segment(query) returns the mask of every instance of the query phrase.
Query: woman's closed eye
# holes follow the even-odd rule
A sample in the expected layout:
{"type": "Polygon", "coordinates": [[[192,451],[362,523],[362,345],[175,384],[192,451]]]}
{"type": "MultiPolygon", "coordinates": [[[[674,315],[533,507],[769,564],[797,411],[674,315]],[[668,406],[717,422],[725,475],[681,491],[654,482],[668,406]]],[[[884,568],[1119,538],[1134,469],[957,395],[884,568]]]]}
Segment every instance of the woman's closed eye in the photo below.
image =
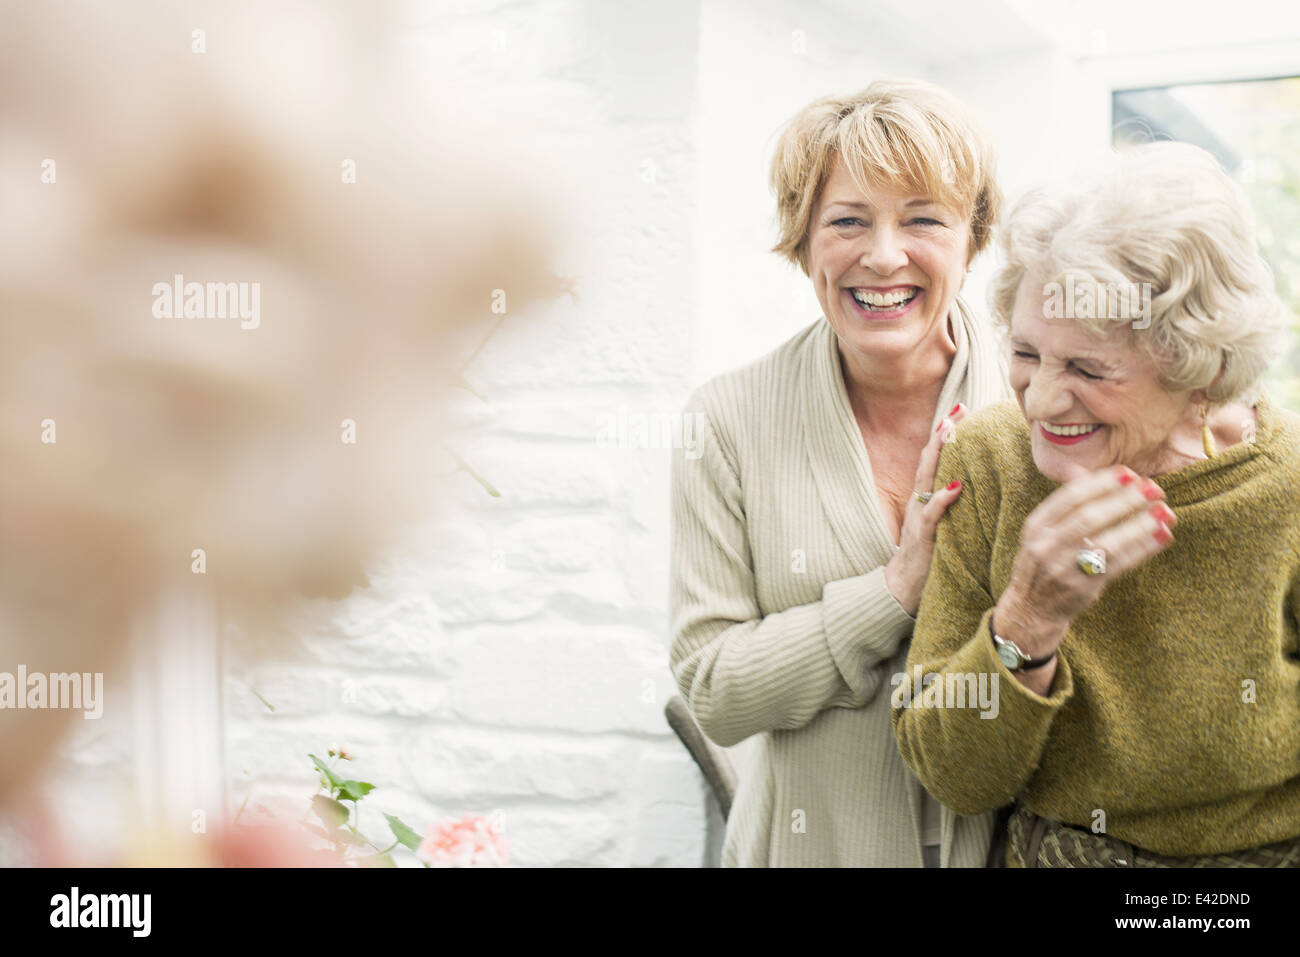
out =
{"type": "MultiPolygon", "coordinates": [[[[1102,381],[1105,377],[1089,372],[1076,364],[1072,364],[1074,369],[1082,376],[1090,381],[1102,381]]],[[[1013,350],[1012,356],[1023,361],[1037,361],[1039,357],[1033,353],[1021,350],[1013,350]]]]}

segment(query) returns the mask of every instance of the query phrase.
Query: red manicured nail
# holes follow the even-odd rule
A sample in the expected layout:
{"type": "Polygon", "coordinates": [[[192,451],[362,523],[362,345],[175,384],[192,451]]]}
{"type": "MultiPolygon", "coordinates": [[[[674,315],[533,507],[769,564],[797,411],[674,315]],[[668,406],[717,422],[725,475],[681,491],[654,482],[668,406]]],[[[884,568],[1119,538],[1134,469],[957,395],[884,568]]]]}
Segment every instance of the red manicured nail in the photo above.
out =
{"type": "Polygon", "coordinates": [[[1154,536],[1157,541],[1162,544],[1166,544],[1171,541],[1173,537],[1171,532],[1168,527],[1162,524],[1154,531],[1154,536]]]}
{"type": "Polygon", "coordinates": [[[962,407],[962,403],[957,403],[959,404],[955,405],[948,415],[950,416],[955,415],[962,407]]]}
{"type": "Polygon", "coordinates": [[[1131,484],[1136,478],[1135,474],[1126,468],[1121,467],[1117,477],[1118,481],[1121,486],[1126,486],[1131,484]]]}
{"type": "Polygon", "coordinates": [[[1149,512],[1158,522],[1165,523],[1173,521],[1175,517],[1174,514],[1165,503],[1159,502],[1149,508],[1149,512]]]}
{"type": "Polygon", "coordinates": [[[960,489],[962,484],[960,480],[953,480],[946,488],[947,491],[952,491],[960,489]]]}
{"type": "Polygon", "coordinates": [[[941,421],[937,427],[936,426],[935,432],[938,433],[948,421],[946,418],[941,421]]]}
{"type": "Polygon", "coordinates": [[[1148,479],[1142,491],[1142,493],[1147,500],[1152,501],[1163,497],[1163,490],[1155,483],[1148,479]]]}

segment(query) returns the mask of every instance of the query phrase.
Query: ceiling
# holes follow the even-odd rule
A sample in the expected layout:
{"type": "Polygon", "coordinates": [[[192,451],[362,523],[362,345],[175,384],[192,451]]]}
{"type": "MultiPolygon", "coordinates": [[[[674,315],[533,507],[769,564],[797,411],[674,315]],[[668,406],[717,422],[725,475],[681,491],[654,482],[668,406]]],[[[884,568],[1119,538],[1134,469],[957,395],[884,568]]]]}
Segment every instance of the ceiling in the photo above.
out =
{"type": "Polygon", "coordinates": [[[1120,56],[1300,39],[1300,4],[1275,0],[1166,0],[963,0],[822,0],[817,5],[861,29],[870,42],[898,50],[914,50],[926,66],[941,68],[955,60],[986,57],[1053,46],[1079,57],[1120,56]]]}

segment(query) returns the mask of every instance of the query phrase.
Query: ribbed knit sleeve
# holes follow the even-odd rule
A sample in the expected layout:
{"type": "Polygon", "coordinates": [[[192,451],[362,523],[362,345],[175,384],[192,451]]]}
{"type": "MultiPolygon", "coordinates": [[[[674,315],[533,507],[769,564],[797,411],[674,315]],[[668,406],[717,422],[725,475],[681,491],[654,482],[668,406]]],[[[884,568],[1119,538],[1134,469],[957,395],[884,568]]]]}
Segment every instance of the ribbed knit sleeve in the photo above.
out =
{"type": "MultiPolygon", "coordinates": [[[[751,527],[745,513],[740,476],[723,421],[699,392],[687,405],[688,413],[700,416],[696,445],[689,456],[682,448],[674,451],[672,482],[672,592],[673,636],[670,663],[681,692],[705,733],[718,744],[727,747],[761,731],[801,728],[826,708],[861,708],[877,694],[885,680],[880,664],[893,656],[915,622],[886,589],[883,566],[867,574],[824,584],[821,600],[763,615],[757,597],[750,541],[774,530],[751,527]]],[[[802,509],[811,521],[820,519],[820,502],[789,497],[789,519],[797,523],[802,509]]]]}
{"type": "Polygon", "coordinates": [[[1037,768],[1055,717],[1074,692],[1067,653],[1061,651],[1050,695],[1047,699],[1025,688],[996,656],[988,622],[996,603],[989,585],[991,548],[979,520],[980,511],[996,508],[986,500],[996,493],[995,480],[987,473],[972,474],[962,457],[961,429],[942,455],[935,487],[960,477],[965,491],[940,522],[931,570],[919,611],[907,662],[908,683],[895,689],[893,724],[902,757],[930,793],[957,812],[971,815],[1010,804],[1037,768]],[[927,698],[911,677],[936,674],[935,688],[983,685],[991,689],[991,707],[954,706],[946,695],[927,698]]]}

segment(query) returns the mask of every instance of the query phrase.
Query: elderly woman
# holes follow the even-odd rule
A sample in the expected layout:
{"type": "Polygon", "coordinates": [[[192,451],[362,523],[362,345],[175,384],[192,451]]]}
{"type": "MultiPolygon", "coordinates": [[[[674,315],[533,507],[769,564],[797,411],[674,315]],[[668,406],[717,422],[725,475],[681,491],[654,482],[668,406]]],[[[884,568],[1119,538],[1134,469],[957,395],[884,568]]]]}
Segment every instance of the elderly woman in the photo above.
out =
{"type": "Polygon", "coordinates": [[[701,426],[694,454],[676,453],[673,474],[673,638],[671,662],[680,690],[707,736],[725,747],[756,736],[729,819],[723,857],[726,865],[983,865],[992,831],[992,814],[963,819],[939,808],[904,767],[890,733],[888,675],[901,667],[929,566],[936,523],[961,492],[958,482],[931,494],[940,445],[964,411],[1008,397],[997,339],[962,304],[957,296],[972,258],[985,247],[1000,203],[991,145],[958,102],[933,86],[881,81],[854,95],[818,100],[793,117],[782,135],[771,169],[782,235],[776,248],[810,277],[824,316],[759,361],[703,385],[685,407],[701,426]]]}
{"type": "Polygon", "coordinates": [[[1009,866],[1300,866],[1300,418],[1274,406],[1259,386],[1276,344],[1283,311],[1256,248],[1253,218],[1241,192],[1207,153],[1183,144],[1158,144],[1137,150],[1095,187],[1063,200],[1033,195],[1016,208],[1004,238],[1006,263],[993,289],[998,322],[1010,328],[1011,382],[1017,399],[970,416],[944,451],[937,481],[961,479],[965,492],[943,521],[893,720],[902,755],[926,786],[947,805],[967,815],[1015,804],[1007,829],[1009,866]],[[992,691],[972,707],[971,695],[987,684],[992,691]]]}

